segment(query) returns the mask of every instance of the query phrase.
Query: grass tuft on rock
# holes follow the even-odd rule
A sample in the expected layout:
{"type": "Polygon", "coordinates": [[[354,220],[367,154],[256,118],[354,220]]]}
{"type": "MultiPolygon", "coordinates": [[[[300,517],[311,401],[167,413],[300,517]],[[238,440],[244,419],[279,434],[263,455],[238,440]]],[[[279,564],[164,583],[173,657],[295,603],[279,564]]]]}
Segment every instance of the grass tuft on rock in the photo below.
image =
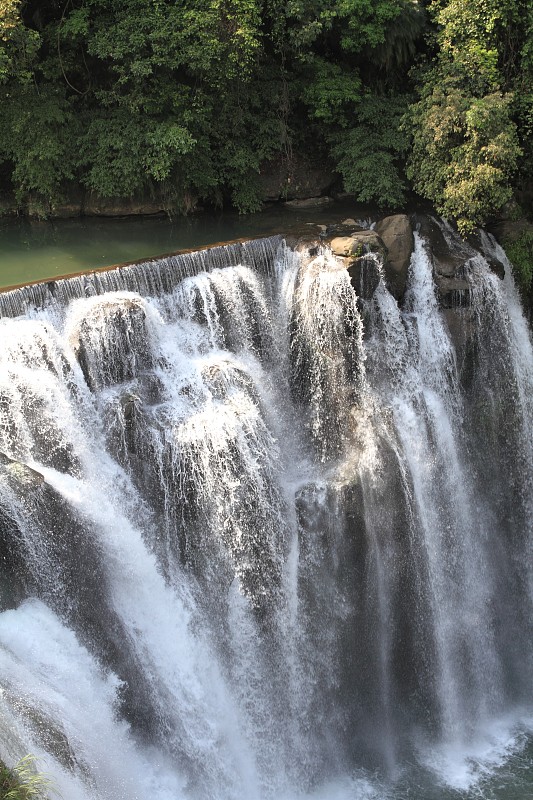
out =
{"type": "Polygon", "coordinates": [[[37,770],[36,758],[30,754],[24,757],[11,769],[4,764],[0,762],[0,800],[48,800],[53,790],[52,781],[43,773],[37,770]]]}

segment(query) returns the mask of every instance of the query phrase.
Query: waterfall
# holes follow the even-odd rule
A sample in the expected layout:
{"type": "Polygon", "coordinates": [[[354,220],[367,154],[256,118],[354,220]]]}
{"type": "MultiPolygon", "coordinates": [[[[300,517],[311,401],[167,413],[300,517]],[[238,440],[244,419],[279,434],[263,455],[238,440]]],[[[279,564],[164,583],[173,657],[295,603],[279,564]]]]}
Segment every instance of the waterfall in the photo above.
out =
{"type": "Polygon", "coordinates": [[[405,795],[427,799],[438,786],[467,791],[527,735],[533,673],[533,349],[504,252],[486,235],[476,251],[443,225],[442,234],[461,257],[461,281],[467,288],[444,313],[435,281],[431,244],[417,233],[403,303],[391,296],[377,255],[375,288],[359,299],[342,262],[325,246],[292,250],[278,236],[15,290],[0,295],[0,573],[0,757],[10,765],[29,751],[37,756],[63,797],[73,800],[293,800],[297,798],[379,800],[405,795]],[[489,269],[493,253],[507,265],[504,281],[489,269]]]}

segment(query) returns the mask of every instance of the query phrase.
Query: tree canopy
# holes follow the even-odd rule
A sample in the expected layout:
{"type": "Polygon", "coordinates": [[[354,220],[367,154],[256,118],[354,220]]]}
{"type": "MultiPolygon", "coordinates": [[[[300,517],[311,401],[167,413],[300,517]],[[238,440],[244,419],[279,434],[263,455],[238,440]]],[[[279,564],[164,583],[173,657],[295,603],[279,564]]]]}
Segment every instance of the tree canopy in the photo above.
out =
{"type": "Polygon", "coordinates": [[[533,8],[526,0],[206,0],[0,0],[0,177],[22,205],[28,197],[39,199],[46,214],[71,186],[82,186],[104,197],[126,197],[156,191],[164,195],[169,209],[187,210],[200,201],[221,205],[225,201],[242,211],[256,210],[261,204],[259,173],[267,162],[290,161],[296,151],[330,163],[340,176],[345,189],[362,201],[399,208],[411,190],[432,201],[441,213],[456,218],[463,232],[483,222],[510,198],[515,188],[533,181],[533,8]]]}

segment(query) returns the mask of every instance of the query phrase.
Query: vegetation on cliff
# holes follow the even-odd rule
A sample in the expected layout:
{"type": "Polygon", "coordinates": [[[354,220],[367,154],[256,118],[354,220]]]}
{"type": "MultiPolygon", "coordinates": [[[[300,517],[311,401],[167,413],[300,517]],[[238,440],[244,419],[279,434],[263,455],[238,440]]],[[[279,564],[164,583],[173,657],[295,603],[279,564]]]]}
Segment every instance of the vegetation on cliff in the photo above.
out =
{"type": "Polygon", "coordinates": [[[53,788],[50,780],[42,773],[36,771],[35,759],[32,755],[28,755],[23,758],[11,769],[0,761],[0,800],[46,800],[53,788]]]}
{"type": "Polygon", "coordinates": [[[305,153],[338,173],[344,189],[363,201],[398,208],[411,190],[432,201],[441,213],[455,217],[464,232],[485,221],[517,191],[533,182],[533,7],[525,0],[244,0],[0,0],[0,176],[2,188],[14,191],[18,203],[39,200],[45,213],[76,185],[106,197],[129,197],[156,191],[165,197],[168,208],[188,210],[201,201],[219,205],[228,201],[243,212],[257,209],[261,203],[260,173],[270,163],[284,163],[289,182],[294,154],[305,153]]]}

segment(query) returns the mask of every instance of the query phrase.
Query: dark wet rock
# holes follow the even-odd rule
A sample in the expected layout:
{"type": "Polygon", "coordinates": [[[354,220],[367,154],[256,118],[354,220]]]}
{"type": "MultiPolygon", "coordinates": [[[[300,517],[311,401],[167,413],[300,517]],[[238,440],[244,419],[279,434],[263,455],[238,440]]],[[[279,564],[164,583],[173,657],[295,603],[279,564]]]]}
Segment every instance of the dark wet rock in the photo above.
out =
{"type": "Polygon", "coordinates": [[[317,237],[306,232],[305,234],[300,236],[294,235],[289,235],[284,238],[286,245],[291,249],[305,256],[313,256],[317,255],[322,245],[321,240],[317,237]]]}
{"type": "Polygon", "coordinates": [[[43,475],[24,464],[0,452],[0,610],[16,607],[28,594],[28,573],[19,518],[13,511],[13,503],[31,503],[35,500],[39,501],[43,494],[45,484],[43,475]]]}
{"type": "Polygon", "coordinates": [[[381,278],[381,273],[380,264],[377,258],[371,255],[365,255],[347,262],[347,269],[350,276],[351,283],[358,297],[363,300],[369,301],[374,293],[378,285],[381,278]]]}
{"type": "Polygon", "coordinates": [[[128,451],[134,454],[136,451],[136,443],[135,439],[136,429],[138,421],[139,411],[143,403],[138,396],[132,393],[127,393],[120,398],[124,423],[124,437],[128,451]]]}
{"type": "Polygon", "coordinates": [[[501,279],[503,279],[505,275],[505,264],[499,259],[498,259],[492,250],[489,251],[486,246],[487,239],[480,230],[478,230],[468,236],[467,241],[477,250],[482,253],[492,271],[501,279]]]}
{"type": "Polygon", "coordinates": [[[385,279],[389,290],[396,299],[401,300],[405,292],[409,265],[414,246],[414,240],[412,228],[408,217],[404,213],[384,218],[376,224],[375,230],[381,238],[387,251],[387,258],[385,262],[385,279]]]}
{"type": "Polygon", "coordinates": [[[450,277],[436,276],[435,281],[437,286],[440,303],[443,308],[448,309],[466,308],[470,306],[471,300],[471,290],[470,283],[461,277],[450,277]]]}
{"type": "Polygon", "coordinates": [[[433,272],[439,301],[442,309],[447,309],[451,311],[470,307],[471,301],[471,285],[467,278],[466,264],[476,255],[477,251],[470,242],[455,237],[447,236],[435,218],[424,214],[417,214],[414,218],[414,224],[418,232],[424,240],[433,265],[433,272]]]}
{"type": "Polygon", "coordinates": [[[17,607],[27,595],[26,586],[26,574],[23,553],[21,547],[21,534],[17,523],[7,507],[3,507],[3,498],[0,505],[0,610],[17,607]]]}
{"type": "Polygon", "coordinates": [[[72,336],[72,341],[75,353],[88,385],[93,391],[104,386],[109,386],[131,380],[152,366],[152,356],[150,351],[145,309],[140,299],[127,298],[110,302],[103,300],[100,306],[90,310],[86,318],[82,319],[72,336]],[[99,329],[97,344],[94,340],[95,324],[99,329]],[[94,323],[93,314],[101,315],[100,323],[94,323]]]}
{"type": "Polygon", "coordinates": [[[472,308],[460,307],[442,309],[442,315],[446,323],[450,338],[454,347],[459,378],[463,387],[471,382],[474,369],[475,335],[476,325],[475,312],[472,308]]]}
{"type": "Polygon", "coordinates": [[[350,235],[366,230],[354,220],[346,220],[340,223],[334,223],[326,225],[324,232],[325,237],[339,237],[352,236],[350,235]]]}
{"type": "Polygon", "coordinates": [[[0,453],[0,475],[4,475],[8,480],[11,486],[19,486],[20,488],[27,489],[40,486],[44,481],[43,475],[35,470],[1,452],[0,453]]]}
{"type": "Polygon", "coordinates": [[[465,252],[464,249],[452,251],[449,244],[436,220],[428,215],[422,214],[416,214],[414,220],[416,229],[423,238],[428,244],[432,258],[435,274],[447,277],[452,277],[456,274],[457,270],[463,266],[467,258],[471,256],[471,252],[465,252]]]}

